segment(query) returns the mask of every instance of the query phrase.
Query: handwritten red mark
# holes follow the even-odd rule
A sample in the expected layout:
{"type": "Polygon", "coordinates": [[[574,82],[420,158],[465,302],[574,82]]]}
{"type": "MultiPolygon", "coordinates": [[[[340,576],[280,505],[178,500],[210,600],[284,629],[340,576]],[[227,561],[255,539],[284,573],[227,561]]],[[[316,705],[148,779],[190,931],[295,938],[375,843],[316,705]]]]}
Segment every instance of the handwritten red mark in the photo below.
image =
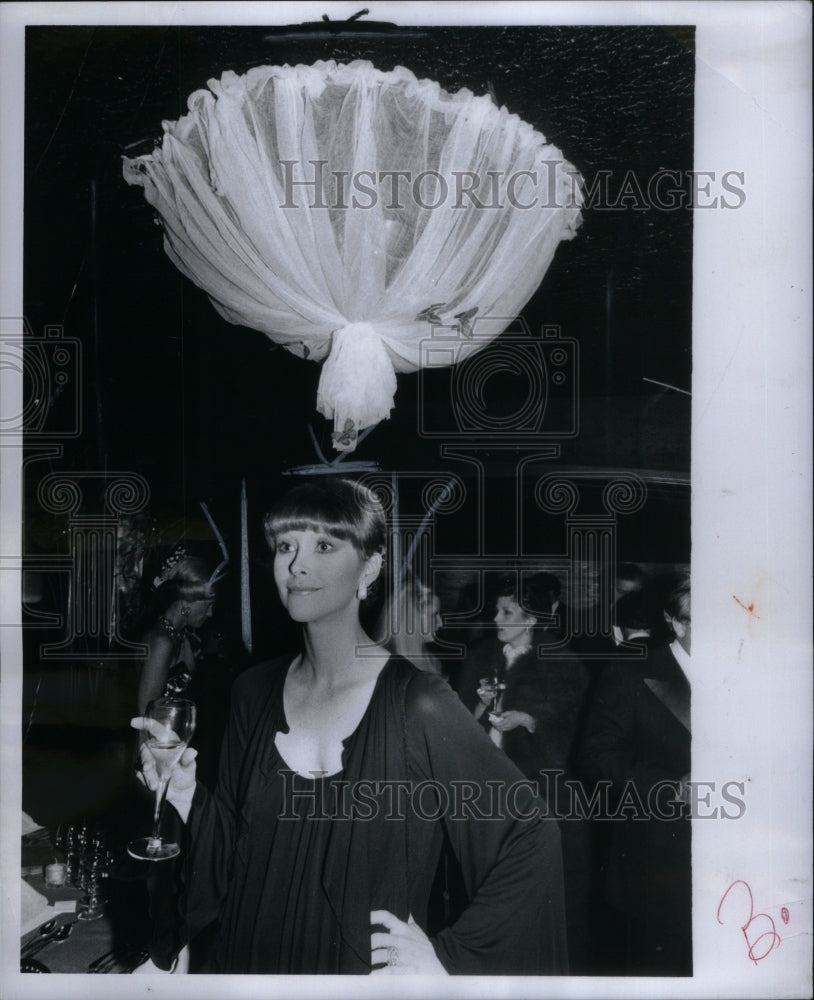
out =
{"type": "Polygon", "coordinates": [[[756,618],[759,618],[760,616],[756,614],[754,609],[755,607],[754,601],[747,605],[734,594],[732,596],[736,603],[749,613],[751,615],[756,618]]]}
{"type": "Polygon", "coordinates": [[[723,925],[722,912],[726,908],[732,916],[734,911],[740,908],[740,919],[747,918],[739,925],[747,946],[747,956],[756,965],[770,954],[781,942],[780,936],[776,931],[775,923],[769,915],[764,913],[754,913],[754,903],[751,889],[747,882],[737,879],[725,891],[720,901],[717,912],[717,921],[723,925]]]}
{"type": "Polygon", "coordinates": [[[787,907],[783,906],[781,909],[781,918],[784,924],[788,925],[790,918],[790,913],[787,907]]]}

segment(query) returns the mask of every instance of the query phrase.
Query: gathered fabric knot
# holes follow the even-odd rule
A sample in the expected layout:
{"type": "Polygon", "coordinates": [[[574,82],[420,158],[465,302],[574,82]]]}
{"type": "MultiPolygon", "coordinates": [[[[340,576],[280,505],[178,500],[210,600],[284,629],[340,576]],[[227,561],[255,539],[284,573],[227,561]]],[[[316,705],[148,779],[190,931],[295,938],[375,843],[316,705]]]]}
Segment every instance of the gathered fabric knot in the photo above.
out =
{"type": "Polygon", "coordinates": [[[336,450],[353,450],[360,431],[387,418],[392,410],[397,386],[395,371],[386,347],[373,326],[366,322],[355,322],[333,331],[330,352],[322,367],[317,394],[317,409],[323,416],[334,421],[333,443],[336,450]]]}

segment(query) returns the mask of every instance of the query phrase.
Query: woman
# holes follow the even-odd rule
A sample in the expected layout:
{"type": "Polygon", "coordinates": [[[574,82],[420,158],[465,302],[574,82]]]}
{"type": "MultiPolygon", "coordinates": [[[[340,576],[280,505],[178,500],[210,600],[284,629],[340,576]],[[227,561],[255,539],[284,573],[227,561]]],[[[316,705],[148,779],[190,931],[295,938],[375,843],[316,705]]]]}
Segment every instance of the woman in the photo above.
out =
{"type": "MultiPolygon", "coordinates": [[[[187,750],[171,779],[168,798],[188,827],[186,920],[191,936],[217,919],[219,925],[208,971],[235,973],[533,974],[566,972],[559,837],[555,821],[540,817],[544,807],[508,760],[494,749],[443,680],[374,644],[359,625],[360,602],[368,600],[381,575],[387,528],[381,507],[370,490],[347,480],[327,480],[294,488],[269,514],[265,523],[279,596],[292,619],[302,625],[303,649],[298,655],[250,669],[237,680],[215,793],[195,782],[195,750],[187,750]],[[469,906],[458,920],[431,939],[425,934],[427,904],[445,833],[454,846],[469,893],[469,906]]],[[[145,754],[145,779],[154,786],[156,774],[145,754]]],[[[137,718],[136,729],[150,724],[137,718]]]]}
{"type": "Polygon", "coordinates": [[[154,583],[153,620],[141,639],[148,651],[140,673],[138,691],[138,710],[143,713],[148,703],[166,693],[181,693],[189,684],[196,670],[196,652],[199,647],[196,632],[213,613],[215,596],[210,585],[211,572],[203,559],[188,556],[184,547],[177,547],[166,561],[154,583]]]}
{"type": "Polygon", "coordinates": [[[385,610],[377,630],[383,637],[382,642],[390,652],[404,657],[421,669],[442,674],[441,663],[432,648],[438,630],[442,624],[439,599],[419,578],[407,579],[398,590],[397,596],[385,610]]]}
{"type": "Polygon", "coordinates": [[[516,576],[506,576],[498,582],[495,614],[496,640],[484,642],[471,653],[462,671],[458,693],[493,740],[529,779],[541,783],[541,791],[560,817],[565,883],[569,962],[572,973],[587,973],[590,953],[589,935],[590,851],[588,827],[582,818],[572,815],[574,776],[571,764],[588,681],[587,669],[564,642],[561,631],[545,623],[551,619],[551,592],[549,574],[536,574],[523,579],[522,604],[516,576]]]}

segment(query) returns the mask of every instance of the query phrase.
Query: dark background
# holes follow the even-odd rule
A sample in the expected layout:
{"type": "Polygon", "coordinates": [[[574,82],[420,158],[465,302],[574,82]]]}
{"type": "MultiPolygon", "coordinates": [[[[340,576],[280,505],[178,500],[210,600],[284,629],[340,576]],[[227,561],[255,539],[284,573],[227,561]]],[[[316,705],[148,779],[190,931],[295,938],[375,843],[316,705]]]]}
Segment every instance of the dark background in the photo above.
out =
{"type": "MultiPolygon", "coordinates": [[[[67,518],[46,512],[36,495],[44,475],[56,471],[138,472],[151,484],[150,523],[168,544],[186,530],[211,544],[197,504],[205,499],[236,557],[241,481],[247,480],[256,594],[265,587],[259,523],[266,504],[280,489],[283,469],[318,461],[307,426],[330,459],[330,426],[314,411],[319,366],[296,358],[257,332],[231,326],[218,316],[203,293],[178,273],[163,252],[161,233],[140,190],[121,179],[121,156],[148,152],[161,134],[160,122],[185,114],[188,95],[222,73],[264,64],[367,59],[384,71],[401,64],[452,92],[462,87],[486,93],[541,131],[582,173],[589,187],[599,170],[610,172],[609,191],[617,193],[631,170],[644,185],[657,170],[692,170],[694,48],[691,27],[435,27],[392,31],[357,25],[350,34],[322,24],[315,32],[272,28],[27,27],[26,90],[24,308],[33,335],[54,324],[81,343],[81,363],[63,386],[52,385],[26,463],[24,552],[28,558],[65,553],[67,518]],[[82,433],[64,441],[61,458],[38,459],[32,446],[60,428],[76,397],[82,412],[82,433]]],[[[692,212],[634,206],[634,197],[614,210],[589,209],[574,240],[560,245],[551,268],[522,314],[532,332],[554,324],[578,344],[580,433],[563,438],[550,470],[595,470],[601,482],[620,470],[636,470],[648,484],[648,501],[636,515],[619,519],[619,557],[657,566],[688,563],[689,551],[690,397],[643,381],[647,377],[689,390],[691,373],[692,212]]],[[[361,443],[350,460],[377,462],[385,472],[451,470],[466,478],[469,468],[441,457],[441,440],[419,436],[419,404],[431,407],[435,426],[454,426],[448,370],[399,377],[395,411],[361,443]]],[[[525,551],[554,556],[563,553],[562,519],[544,518],[525,486],[520,496],[530,526],[525,551]]],[[[478,512],[466,503],[459,513],[438,519],[437,542],[446,553],[469,552],[478,512]]],[[[494,503],[514,488],[516,452],[485,448],[481,454],[494,503]]],[[[58,703],[73,723],[82,713],[75,675],[69,694],[45,687],[26,709],[35,725],[58,703]]],[[[495,412],[512,412],[526,385],[507,376],[490,384],[495,412]]],[[[65,576],[42,574],[35,600],[64,612],[65,576]]],[[[272,612],[255,616],[255,659],[279,643],[272,612]]],[[[491,507],[492,550],[513,535],[513,507],[491,507]]],[[[226,579],[219,614],[235,620],[237,573],[226,579]]],[[[33,680],[41,631],[29,630],[28,672],[33,680]]],[[[405,486],[404,509],[420,514],[420,500],[405,486]]]]}
{"type": "MultiPolygon", "coordinates": [[[[644,182],[659,169],[692,169],[693,54],[691,30],[670,28],[430,28],[413,37],[306,38],[254,28],[27,28],[25,312],[33,330],[57,323],[83,342],[83,436],[71,445],[64,464],[79,468],[133,469],[147,477],[159,508],[230,497],[244,475],[262,489],[279,468],[317,460],[306,430],[311,422],[327,454],[330,450],[329,429],[313,408],[319,367],[295,358],[255,331],[230,326],[216,314],[203,293],[178,273],[162,251],[161,233],[139,189],[129,188],[121,178],[121,152],[141,139],[149,151],[162,121],[185,113],[187,95],[227,69],[239,72],[263,63],[365,58],[384,70],[401,64],[453,91],[465,86],[480,94],[492,86],[498,101],[542,131],[591,182],[598,170],[611,171],[610,190],[618,190],[630,169],[644,182]]],[[[641,381],[643,376],[690,389],[691,211],[638,210],[628,198],[626,209],[588,211],[575,239],[561,245],[545,280],[523,312],[532,330],[555,323],[580,346],[580,435],[562,444],[562,465],[667,470],[686,474],[689,469],[689,398],[641,381]]],[[[354,458],[374,460],[389,468],[396,453],[402,466],[419,469],[438,465],[438,442],[421,442],[416,433],[416,375],[399,377],[396,412],[361,444],[354,458]]],[[[448,373],[429,372],[425,390],[438,406],[448,405],[448,373]]],[[[506,382],[508,397],[523,390],[506,382]]]]}

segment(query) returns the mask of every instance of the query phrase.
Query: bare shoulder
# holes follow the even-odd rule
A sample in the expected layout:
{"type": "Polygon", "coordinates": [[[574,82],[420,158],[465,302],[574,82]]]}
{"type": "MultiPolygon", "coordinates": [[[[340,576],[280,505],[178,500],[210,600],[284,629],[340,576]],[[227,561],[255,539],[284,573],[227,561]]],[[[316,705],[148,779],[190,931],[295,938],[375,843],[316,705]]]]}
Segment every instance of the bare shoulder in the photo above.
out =
{"type": "Polygon", "coordinates": [[[142,638],[141,642],[147,646],[147,655],[152,656],[170,651],[173,644],[171,639],[163,630],[156,626],[154,626],[146,632],[142,638]]]}

